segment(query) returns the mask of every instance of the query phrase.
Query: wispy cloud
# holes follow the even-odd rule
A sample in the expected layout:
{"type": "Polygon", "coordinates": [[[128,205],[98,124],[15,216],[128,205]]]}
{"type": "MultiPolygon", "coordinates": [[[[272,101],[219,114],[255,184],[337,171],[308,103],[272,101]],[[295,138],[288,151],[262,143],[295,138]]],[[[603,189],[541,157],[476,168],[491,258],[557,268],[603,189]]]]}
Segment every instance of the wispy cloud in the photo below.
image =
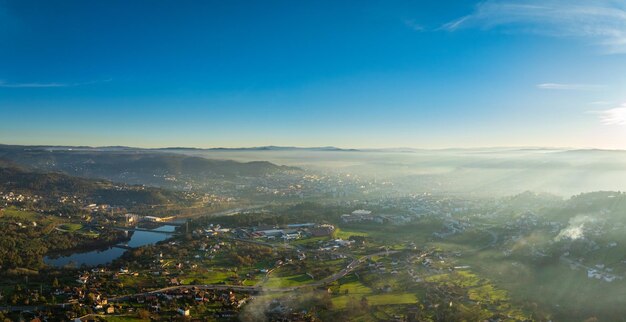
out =
{"type": "Polygon", "coordinates": [[[601,85],[591,84],[576,84],[554,83],[543,83],[541,84],[536,84],[537,88],[545,90],[569,90],[578,91],[595,90],[604,88],[605,86],[601,85]]]}
{"type": "Polygon", "coordinates": [[[2,81],[0,79],[0,88],[55,88],[70,87],[100,83],[105,82],[109,82],[112,80],[110,79],[99,81],[94,81],[75,83],[59,83],[55,82],[45,83],[36,82],[28,83],[13,83],[2,81]]]}
{"type": "Polygon", "coordinates": [[[621,104],[623,106],[610,109],[599,111],[590,111],[590,113],[597,114],[602,124],[607,125],[613,125],[626,126],[626,104],[621,104]]]}
{"type": "Polygon", "coordinates": [[[0,87],[9,88],[44,88],[61,87],[65,87],[70,86],[72,85],[61,83],[10,83],[0,82],[0,87]]]}
{"type": "Polygon", "coordinates": [[[525,1],[503,0],[486,0],[477,5],[473,13],[445,24],[442,29],[453,31],[463,28],[479,27],[489,29],[499,27],[512,31],[527,32],[558,37],[584,38],[605,48],[608,53],[626,53],[626,1],[608,0],[529,0],[525,1]]]}

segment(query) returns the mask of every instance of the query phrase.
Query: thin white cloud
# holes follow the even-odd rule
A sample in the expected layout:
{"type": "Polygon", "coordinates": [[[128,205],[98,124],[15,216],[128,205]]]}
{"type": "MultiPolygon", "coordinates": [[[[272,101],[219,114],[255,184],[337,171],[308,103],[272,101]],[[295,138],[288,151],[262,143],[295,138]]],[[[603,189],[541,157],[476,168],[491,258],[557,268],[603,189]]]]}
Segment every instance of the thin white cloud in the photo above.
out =
{"type": "Polygon", "coordinates": [[[610,0],[529,0],[525,1],[503,0],[486,0],[477,5],[473,13],[450,22],[442,26],[443,30],[453,31],[463,28],[469,28],[476,27],[488,29],[499,27],[504,28],[509,31],[527,32],[557,37],[584,38],[604,48],[609,53],[626,53],[626,1],[610,0]]]}
{"type": "Polygon", "coordinates": [[[599,111],[590,111],[594,114],[597,114],[602,124],[607,125],[611,125],[626,126],[626,104],[621,104],[623,106],[610,109],[599,111]]]}
{"type": "Polygon", "coordinates": [[[0,87],[7,88],[43,88],[62,87],[66,87],[71,85],[60,83],[6,83],[0,82],[0,87]]]}
{"type": "Polygon", "coordinates": [[[107,78],[106,80],[96,81],[83,82],[79,83],[58,83],[54,82],[48,83],[41,83],[37,82],[29,83],[13,83],[2,81],[0,79],[0,88],[53,88],[72,87],[76,86],[89,85],[98,83],[109,82],[112,80],[107,78]]]}
{"type": "Polygon", "coordinates": [[[571,90],[578,91],[595,90],[600,89],[605,87],[603,85],[587,84],[575,84],[553,83],[543,83],[541,84],[536,84],[537,88],[547,90],[571,90]]]}

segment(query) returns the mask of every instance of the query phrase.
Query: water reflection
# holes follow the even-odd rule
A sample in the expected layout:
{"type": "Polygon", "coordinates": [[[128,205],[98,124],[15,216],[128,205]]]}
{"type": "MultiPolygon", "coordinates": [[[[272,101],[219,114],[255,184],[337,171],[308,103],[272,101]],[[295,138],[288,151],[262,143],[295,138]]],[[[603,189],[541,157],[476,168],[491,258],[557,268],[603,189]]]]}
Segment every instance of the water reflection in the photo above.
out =
{"type": "MultiPolygon", "coordinates": [[[[75,253],[68,256],[64,256],[56,258],[45,257],[44,262],[48,265],[59,267],[62,267],[67,265],[80,266],[84,264],[88,266],[95,266],[109,263],[123,254],[127,250],[117,247],[111,247],[104,250],[97,250],[85,252],[75,253]]],[[[174,232],[176,226],[169,225],[165,225],[154,229],[151,231],[135,231],[129,241],[125,244],[129,247],[134,248],[156,243],[168,239],[171,235],[162,232],[174,232]]]]}

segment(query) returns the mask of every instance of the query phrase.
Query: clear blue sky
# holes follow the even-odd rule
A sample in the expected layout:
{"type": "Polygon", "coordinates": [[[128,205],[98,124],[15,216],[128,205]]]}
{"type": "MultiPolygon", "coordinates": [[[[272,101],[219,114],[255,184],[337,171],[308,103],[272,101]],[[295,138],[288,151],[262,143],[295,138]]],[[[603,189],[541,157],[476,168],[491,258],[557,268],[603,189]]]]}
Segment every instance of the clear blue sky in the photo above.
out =
{"type": "Polygon", "coordinates": [[[626,149],[626,2],[613,0],[387,1],[147,1],[129,0],[58,1],[0,0],[0,143],[76,145],[185,146],[207,147],[276,145],[366,147],[572,146],[626,149]]]}

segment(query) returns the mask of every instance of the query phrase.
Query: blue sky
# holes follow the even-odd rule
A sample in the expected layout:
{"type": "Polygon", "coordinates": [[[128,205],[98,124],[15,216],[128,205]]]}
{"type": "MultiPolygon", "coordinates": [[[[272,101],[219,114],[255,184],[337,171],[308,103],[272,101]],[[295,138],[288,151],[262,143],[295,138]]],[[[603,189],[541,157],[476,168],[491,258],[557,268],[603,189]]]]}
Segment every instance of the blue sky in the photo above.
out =
{"type": "Polygon", "coordinates": [[[626,2],[609,0],[365,1],[58,1],[0,0],[0,142],[18,144],[169,146],[201,147],[277,145],[363,147],[412,147],[538,146],[626,148],[626,2]]]}

